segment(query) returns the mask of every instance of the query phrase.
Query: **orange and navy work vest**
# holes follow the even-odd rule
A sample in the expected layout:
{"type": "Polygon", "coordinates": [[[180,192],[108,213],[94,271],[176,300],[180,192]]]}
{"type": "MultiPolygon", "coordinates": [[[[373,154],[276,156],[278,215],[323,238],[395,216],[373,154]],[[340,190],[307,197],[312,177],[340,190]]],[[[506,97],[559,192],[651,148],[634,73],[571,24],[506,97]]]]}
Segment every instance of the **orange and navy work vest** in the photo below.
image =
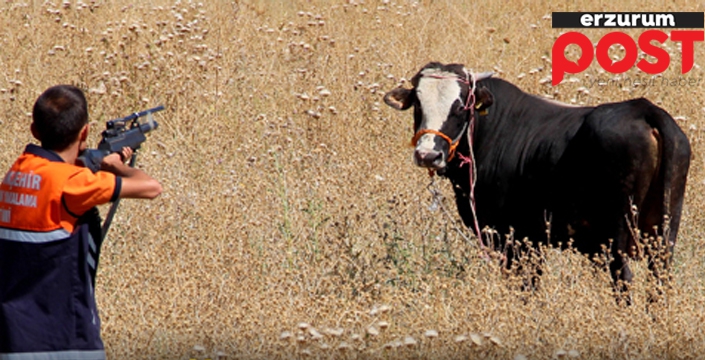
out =
{"type": "Polygon", "coordinates": [[[103,171],[93,173],[88,169],[65,163],[57,154],[34,145],[29,145],[4,177],[0,186],[0,360],[37,360],[70,359],[81,360],[104,359],[105,353],[100,334],[100,323],[94,297],[94,285],[101,239],[100,219],[95,206],[116,200],[120,193],[121,178],[103,171]]]}

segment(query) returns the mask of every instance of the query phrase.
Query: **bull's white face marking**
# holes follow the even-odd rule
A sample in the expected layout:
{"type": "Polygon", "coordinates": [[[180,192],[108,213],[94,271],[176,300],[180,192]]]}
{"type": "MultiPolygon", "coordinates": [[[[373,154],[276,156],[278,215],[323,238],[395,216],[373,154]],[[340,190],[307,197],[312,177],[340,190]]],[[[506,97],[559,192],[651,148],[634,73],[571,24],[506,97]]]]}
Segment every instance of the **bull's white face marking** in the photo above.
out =
{"type": "MultiPolygon", "coordinates": [[[[416,94],[422,110],[422,120],[418,130],[426,129],[439,130],[450,114],[452,106],[457,100],[463,101],[460,97],[461,92],[461,88],[455,73],[442,71],[439,69],[427,69],[423,71],[416,88],[416,94]]],[[[422,150],[429,151],[434,149],[434,134],[425,134],[418,141],[416,145],[416,150],[422,150]]]]}

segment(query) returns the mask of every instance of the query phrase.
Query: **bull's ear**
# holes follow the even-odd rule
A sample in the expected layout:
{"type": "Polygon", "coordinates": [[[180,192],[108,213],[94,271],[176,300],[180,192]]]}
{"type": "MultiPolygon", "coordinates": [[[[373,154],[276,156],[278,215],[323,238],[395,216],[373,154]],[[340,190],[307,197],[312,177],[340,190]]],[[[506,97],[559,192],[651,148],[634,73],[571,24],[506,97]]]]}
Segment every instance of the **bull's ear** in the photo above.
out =
{"type": "Polygon", "coordinates": [[[493,103],[494,97],[492,93],[485,87],[482,87],[475,90],[475,109],[479,115],[487,115],[488,109],[493,103]]]}
{"type": "Polygon", "coordinates": [[[400,110],[405,110],[409,108],[413,103],[414,94],[412,90],[403,88],[396,88],[386,93],[383,99],[385,103],[391,107],[400,110]]]}

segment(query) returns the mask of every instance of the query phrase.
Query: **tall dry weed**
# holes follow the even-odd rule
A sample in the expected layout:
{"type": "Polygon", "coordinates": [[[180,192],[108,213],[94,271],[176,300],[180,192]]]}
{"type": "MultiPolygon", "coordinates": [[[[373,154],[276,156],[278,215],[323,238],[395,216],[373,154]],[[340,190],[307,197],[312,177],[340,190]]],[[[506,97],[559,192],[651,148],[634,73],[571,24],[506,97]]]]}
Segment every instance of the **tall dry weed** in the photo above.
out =
{"type": "MultiPolygon", "coordinates": [[[[617,85],[615,77],[594,66],[557,87],[550,87],[550,49],[560,30],[550,28],[550,12],[584,10],[703,11],[703,5],[685,1],[647,4],[640,2],[547,4],[529,1],[361,1],[154,1],[138,3],[90,1],[5,1],[0,8],[0,140],[6,155],[0,162],[6,168],[31,138],[28,128],[32,103],[45,88],[58,83],[76,83],[88,93],[94,144],[105,121],[163,103],[169,109],[156,115],[160,125],[139,152],[138,165],[162,181],[165,191],[157,201],[122,201],[103,251],[97,289],[105,342],[110,358],[341,358],[350,359],[387,358],[626,359],[703,358],[705,311],[703,229],[703,86],[617,85]],[[411,118],[380,105],[383,92],[404,84],[421,66],[432,60],[463,63],[477,71],[493,71],[529,92],[576,104],[593,104],[644,96],[670,111],[690,138],[695,154],[689,180],[681,233],[672,264],[672,286],[662,289],[663,300],[647,308],[650,284],[647,260],[634,262],[633,307],[618,305],[606,271],[579,254],[546,248],[541,254],[545,268],[539,287],[527,292],[522,280],[504,272],[496,259],[486,262],[456,214],[449,183],[435,184],[443,199],[434,199],[427,189],[428,175],[412,166],[410,150],[411,118]]],[[[674,42],[664,45],[674,58],[663,78],[679,78],[680,51],[674,42]]],[[[696,44],[695,69],[682,77],[702,82],[703,44],[696,44]]],[[[607,31],[590,30],[585,33],[594,41],[607,31]]],[[[644,75],[632,70],[618,79],[644,75]]]]}

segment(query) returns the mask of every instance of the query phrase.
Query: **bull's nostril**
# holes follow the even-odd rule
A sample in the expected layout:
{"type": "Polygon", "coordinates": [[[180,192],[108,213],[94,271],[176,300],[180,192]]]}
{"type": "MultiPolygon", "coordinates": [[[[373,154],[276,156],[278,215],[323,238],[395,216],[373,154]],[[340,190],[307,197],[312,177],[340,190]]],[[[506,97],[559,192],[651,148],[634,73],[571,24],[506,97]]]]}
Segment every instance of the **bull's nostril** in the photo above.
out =
{"type": "Polygon", "coordinates": [[[437,152],[435,156],[431,161],[431,163],[438,165],[439,164],[442,162],[443,156],[442,152],[437,152]]]}
{"type": "Polygon", "coordinates": [[[423,167],[436,168],[440,166],[443,161],[443,153],[439,151],[431,150],[425,150],[417,149],[414,153],[414,157],[416,164],[423,167]]]}
{"type": "Polygon", "coordinates": [[[417,150],[414,153],[414,157],[417,163],[422,163],[425,155],[425,152],[417,150]]]}

